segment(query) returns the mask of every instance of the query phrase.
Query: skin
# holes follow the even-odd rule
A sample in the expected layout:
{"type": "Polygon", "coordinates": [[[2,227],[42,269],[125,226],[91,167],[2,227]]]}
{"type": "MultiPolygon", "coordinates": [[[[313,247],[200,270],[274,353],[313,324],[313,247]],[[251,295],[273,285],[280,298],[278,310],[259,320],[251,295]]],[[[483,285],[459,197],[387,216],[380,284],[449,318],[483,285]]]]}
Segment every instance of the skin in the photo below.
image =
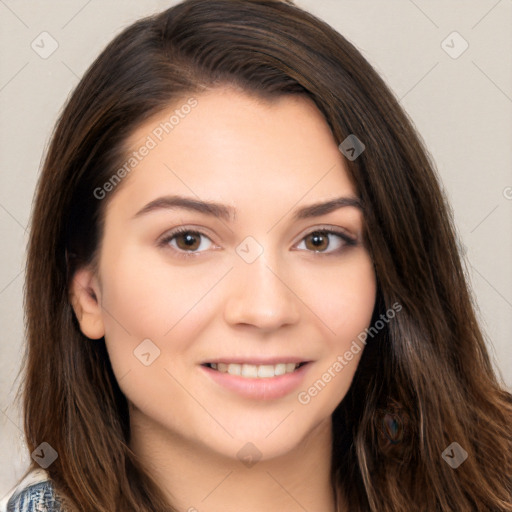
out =
{"type": "MultiPolygon", "coordinates": [[[[90,268],[79,269],[72,284],[73,304],[83,332],[93,340],[104,336],[116,378],[130,405],[131,447],[180,511],[201,512],[335,510],[330,480],[331,448],[331,414],[348,391],[362,350],[305,406],[296,396],[317,381],[370,323],[376,295],[376,281],[372,261],[363,243],[364,218],[360,209],[349,205],[318,217],[293,220],[295,209],[339,197],[357,197],[336,140],[314,102],[304,97],[283,96],[270,103],[226,86],[196,95],[199,104],[136,166],[109,199],[97,274],[90,268]],[[283,398],[268,400],[248,399],[220,386],[209,377],[199,364],[225,356],[291,356],[312,361],[301,385],[283,398]],[[181,195],[236,207],[236,220],[226,220],[183,209],[160,208],[135,216],[146,204],[163,195],[181,195]],[[182,236],[159,246],[162,237],[181,225],[204,232],[195,245],[197,254],[179,257],[187,249],[182,236]],[[308,234],[327,225],[337,228],[357,241],[352,247],[334,234],[324,238],[317,252],[308,234]],[[263,253],[250,265],[236,253],[236,247],[249,235],[263,248],[263,253]],[[133,355],[138,345],[149,337],[161,353],[148,367],[133,355]],[[243,464],[236,455],[248,441],[258,449],[262,458],[250,468],[243,464]]],[[[168,119],[177,105],[138,128],[128,142],[135,151],[161,121],[168,119]]]]}

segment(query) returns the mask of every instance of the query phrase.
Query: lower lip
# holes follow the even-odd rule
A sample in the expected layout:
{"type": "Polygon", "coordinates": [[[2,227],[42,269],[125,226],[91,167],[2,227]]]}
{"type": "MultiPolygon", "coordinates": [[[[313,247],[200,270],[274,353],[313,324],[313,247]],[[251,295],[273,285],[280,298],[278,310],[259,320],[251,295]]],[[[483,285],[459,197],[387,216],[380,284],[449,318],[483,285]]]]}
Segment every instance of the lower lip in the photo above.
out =
{"type": "Polygon", "coordinates": [[[220,372],[209,367],[201,366],[201,369],[205,371],[207,375],[220,385],[246,398],[261,400],[269,400],[281,398],[289,394],[301,384],[312,363],[308,362],[293,372],[274,377],[266,378],[247,378],[226,373],[220,372]]]}

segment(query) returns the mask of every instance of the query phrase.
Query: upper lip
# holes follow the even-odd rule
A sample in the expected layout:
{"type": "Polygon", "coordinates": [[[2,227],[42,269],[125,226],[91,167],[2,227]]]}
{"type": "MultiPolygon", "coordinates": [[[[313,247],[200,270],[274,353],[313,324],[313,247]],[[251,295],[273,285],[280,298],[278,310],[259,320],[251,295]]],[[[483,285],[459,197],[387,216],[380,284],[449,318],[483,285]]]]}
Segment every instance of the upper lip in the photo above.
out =
{"type": "Polygon", "coordinates": [[[269,358],[265,358],[261,357],[219,357],[202,362],[201,364],[215,363],[236,364],[266,365],[275,365],[281,363],[301,363],[310,362],[310,360],[298,357],[286,356],[278,356],[269,358]]]}

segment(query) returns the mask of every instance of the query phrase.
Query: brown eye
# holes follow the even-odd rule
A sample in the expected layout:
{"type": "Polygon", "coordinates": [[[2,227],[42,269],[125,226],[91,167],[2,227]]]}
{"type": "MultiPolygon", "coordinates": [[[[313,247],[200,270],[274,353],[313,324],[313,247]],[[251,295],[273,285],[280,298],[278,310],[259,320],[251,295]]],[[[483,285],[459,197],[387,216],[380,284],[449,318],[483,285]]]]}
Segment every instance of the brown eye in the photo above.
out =
{"type": "Polygon", "coordinates": [[[175,235],[176,243],[177,247],[182,250],[190,250],[194,251],[198,249],[200,245],[201,239],[201,235],[196,233],[190,232],[186,232],[186,233],[175,235]]]}
{"type": "Polygon", "coordinates": [[[317,230],[311,232],[304,237],[297,248],[318,253],[330,254],[342,251],[345,247],[357,245],[357,240],[349,236],[345,233],[332,230],[317,230]]]}
{"type": "Polygon", "coordinates": [[[306,243],[306,247],[311,250],[316,251],[324,251],[328,248],[329,244],[329,238],[326,232],[314,232],[305,237],[306,243]],[[307,242],[310,241],[310,244],[307,242]]]}
{"type": "Polygon", "coordinates": [[[213,244],[209,237],[200,232],[188,229],[179,229],[169,234],[159,242],[159,245],[164,247],[169,246],[177,252],[183,255],[192,255],[203,252],[211,247],[213,244]]]}

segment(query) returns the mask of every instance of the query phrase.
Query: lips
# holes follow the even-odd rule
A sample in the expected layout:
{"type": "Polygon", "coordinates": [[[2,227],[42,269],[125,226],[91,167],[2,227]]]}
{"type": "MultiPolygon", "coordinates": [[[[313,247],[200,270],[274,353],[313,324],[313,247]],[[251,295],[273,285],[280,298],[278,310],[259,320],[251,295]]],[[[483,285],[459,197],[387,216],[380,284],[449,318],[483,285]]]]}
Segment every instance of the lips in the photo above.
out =
{"type": "Polygon", "coordinates": [[[206,366],[221,373],[227,373],[231,375],[240,376],[247,378],[269,378],[292,373],[306,363],[280,363],[273,365],[259,365],[247,364],[229,363],[229,364],[218,362],[220,363],[207,363],[206,366]]]}
{"type": "Polygon", "coordinates": [[[202,365],[208,365],[221,363],[228,364],[234,364],[269,365],[274,365],[282,363],[286,364],[289,363],[293,363],[300,364],[309,362],[308,359],[291,356],[277,356],[270,358],[264,358],[256,356],[257,357],[243,358],[239,358],[221,357],[203,362],[202,365]]]}
{"type": "Polygon", "coordinates": [[[201,365],[222,373],[226,373],[236,376],[241,376],[247,378],[269,378],[288,374],[293,372],[308,362],[295,357],[283,356],[263,359],[259,358],[220,359],[204,363],[201,365]]]}
{"type": "Polygon", "coordinates": [[[260,365],[232,363],[204,363],[199,366],[204,374],[219,386],[246,398],[260,400],[268,400],[281,398],[286,396],[299,387],[312,365],[310,361],[301,361],[299,362],[287,363],[279,362],[273,365],[265,364],[260,365]]]}

